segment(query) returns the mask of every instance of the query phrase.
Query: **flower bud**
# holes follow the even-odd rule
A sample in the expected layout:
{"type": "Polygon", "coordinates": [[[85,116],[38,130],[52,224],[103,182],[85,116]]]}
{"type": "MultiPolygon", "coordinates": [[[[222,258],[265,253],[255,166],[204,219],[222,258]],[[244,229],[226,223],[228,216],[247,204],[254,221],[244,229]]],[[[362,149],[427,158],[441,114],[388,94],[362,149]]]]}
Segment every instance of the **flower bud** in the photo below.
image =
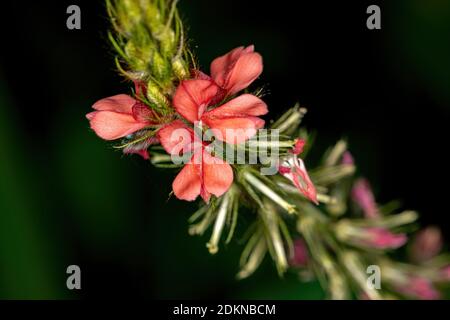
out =
{"type": "Polygon", "coordinates": [[[413,298],[425,300],[436,300],[440,298],[440,294],[429,280],[423,277],[419,276],[410,276],[407,282],[403,284],[396,286],[396,291],[406,296],[413,298]]]}
{"type": "Polygon", "coordinates": [[[407,240],[406,234],[394,234],[389,229],[381,227],[363,227],[356,225],[350,221],[346,220],[342,220],[335,227],[337,237],[343,241],[350,243],[355,246],[368,248],[381,249],[395,249],[405,244],[407,240]]]}
{"type": "Polygon", "coordinates": [[[362,240],[367,244],[372,247],[380,249],[395,249],[402,246],[406,243],[407,239],[406,234],[395,234],[388,230],[383,228],[367,228],[366,230],[367,234],[367,238],[362,240]]]}
{"type": "Polygon", "coordinates": [[[346,165],[354,165],[354,160],[352,155],[349,151],[345,151],[343,155],[341,160],[341,164],[346,165]]]}
{"type": "Polygon", "coordinates": [[[148,98],[150,102],[161,108],[168,108],[169,106],[169,102],[165,95],[163,93],[161,89],[155,82],[151,81],[149,81],[147,85],[147,91],[146,93],[148,98]]]}
{"type": "Polygon", "coordinates": [[[169,70],[170,66],[169,62],[165,59],[163,57],[159,52],[155,51],[154,51],[152,55],[151,64],[151,69],[153,74],[157,80],[162,82],[166,82],[169,75],[170,75],[169,70]]]}
{"type": "Polygon", "coordinates": [[[290,265],[294,267],[304,267],[307,265],[309,258],[308,250],[306,244],[304,240],[300,238],[299,238],[294,241],[293,252],[293,254],[289,262],[290,265]]]}
{"type": "Polygon", "coordinates": [[[358,179],[355,183],[352,189],[352,198],[355,203],[362,209],[365,217],[370,218],[374,218],[379,215],[377,206],[374,197],[372,190],[369,183],[366,179],[358,179]]]}
{"type": "Polygon", "coordinates": [[[179,80],[180,79],[184,79],[188,77],[189,76],[189,72],[188,67],[186,63],[182,58],[178,57],[177,57],[172,60],[172,68],[173,72],[179,80]]]}
{"type": "Polygon", "coordinates": [[[439,228],[431,226],[419,231],[414,240],[411,247],[411,258],[416,262],[424,262],[431,259],[439,253],[442,249],[443,243],[441,232],[439,228]]]}

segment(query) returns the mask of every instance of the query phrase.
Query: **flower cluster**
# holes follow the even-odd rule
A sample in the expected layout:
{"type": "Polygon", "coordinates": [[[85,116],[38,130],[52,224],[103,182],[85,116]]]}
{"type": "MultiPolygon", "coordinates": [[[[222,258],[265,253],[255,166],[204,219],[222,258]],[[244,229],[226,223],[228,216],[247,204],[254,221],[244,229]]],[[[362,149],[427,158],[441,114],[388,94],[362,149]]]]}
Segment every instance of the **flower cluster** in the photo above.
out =
{"type": "Polygon", "coordinates": [[[263,68],[262,58],[253,46],[239,47],[212,61],[209,76],[200,70],[186,45],[183,27],[176,8],[176,1],[162,0],[107,0],[107,8],[115,31],[108,36],[117,53],[116,63],[119,71],[135,85],[131,95],[121,94],[102,99],[92,106],[94,110],[86,115],[92,129],[102,139],[116,141],[116,147],[127,153],[135,153],[159,167],[179,169],[171,186],[177,199],[192,201],[200,197],[199,209],[190,218],[189,234],[201,235],[211,228],[212,232],[206,248],[213,254],[217,252],[227,229],[226,245],[232,240],[241,214],[251,217],[240,222],[249,229],[244,236],[246,243],[241,256],[238,278],[245,278],[254,273],[267,255],[271,257],[280,275],[290,270],[298,273],[302,279],[318,278],[332,299],[345,299],[353,297],[375,299],[409,297],[423,299],[435,299],[441,297],[437,288],[449,281],[449,258],[441,254],[442,240],[438,229],[424,229],[409,247],[411,263],[399,263],[389,256],[389,251],[406,246],[408,233],[417,217],[414,211],[395,212],[397,208],[378,205],[367,180],[355,177],[356,166],[345,141],[340,141],[326,152],[317,168],[307,171],[305,160],[315,137],[300,126],[307,109],[295,106],[266,128],[276,134],[276,139],[269,141],[267,131],[261,131],[266,122],[261,118],[269,112],[258,91],[250,91],[250,85],[261,75],[263,68]],[[377,265],[382,271],[382,289],[368,287],[366,270],[368,265],[377,265]],[[223,145],[244,160],[255,160],[233,162],[225,155],[223,145]],[[264,174],[268,163],[274,163],[275,170],[270,174],[264,174]]]}

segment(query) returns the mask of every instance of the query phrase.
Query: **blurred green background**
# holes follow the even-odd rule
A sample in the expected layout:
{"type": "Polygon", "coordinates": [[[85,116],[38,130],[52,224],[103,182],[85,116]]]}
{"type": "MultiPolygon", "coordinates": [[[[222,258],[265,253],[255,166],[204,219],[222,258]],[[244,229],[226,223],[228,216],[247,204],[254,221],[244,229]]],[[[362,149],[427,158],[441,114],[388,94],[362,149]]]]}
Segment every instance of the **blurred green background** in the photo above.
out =
{"type": "MultiPolygon", "coordinates": [[[[112,297],[179,298],[230,298],[321,299],[325,295],[316,282],[299,283],[293,273],[280,280],[269,259],[249,280],[235,281],[241,247],[238,237],[231,245],[223,246],[216,256],[210,256],[205,246],[208,235],[203,238],[190,237],[187,232],[187,219],[196,206],[168,197],[175,172],[156,169],[136,156],[125,157],[94,135],[84,117],[96,100],[113,94],[129,92],[129,84],[123,82],[114,70],[113,55],[105,37],[108,23],[102,1],[82,1],[8,3],[3,10],[0,85],[0,298],[43,299],[112,297]],[[66,287],[66,267],[73,264],[80,265],[82,274],[82,291],[69,291],[66,287]],[[66,8],[71,4],[79,4],[82,14],[82,30],[66,29],[66,8]]],[[[319,132],[311,161],[317,160],[326,147],[344,135],[348,138],[360,172],[371,180],[381,203],[400,198],[406,207],[420,210],[423,224],[438,224],[449,234],[447,205],[449,173],[447,152],[450,103],[450,0],[403,0],[379,2],[382,12],[382,30],[371,31],[366,28],[366,7],[373,2],[314,4],[297,0],[296,8],[283,2],[198,0],[180,2],[180,9],[189,28],[192,44],[205,71],[212,59],[237,46],[254,43],[264,58],[265,70],[258,84],[265,84],[272,119],[298,101],[309,109],[306,126],[319,132]]]]}

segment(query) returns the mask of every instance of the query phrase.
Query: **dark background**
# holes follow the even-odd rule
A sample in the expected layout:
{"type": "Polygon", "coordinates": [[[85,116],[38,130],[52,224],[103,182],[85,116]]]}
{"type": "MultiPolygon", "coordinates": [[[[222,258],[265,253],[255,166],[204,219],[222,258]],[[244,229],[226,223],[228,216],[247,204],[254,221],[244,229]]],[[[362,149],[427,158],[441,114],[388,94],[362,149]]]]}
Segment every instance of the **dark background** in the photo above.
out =
{"type": "MultiPolygon", "coordinates": [[[[138,157],[124,157],[92,133],[84,116],[97,99],[129,91],[129,87],[115,71],[112,51],[106,39],[108,24],[103,1],[12,1],[2,7],[0,83],[0,298],[146,297],[151,298],[322,298],[323,294],[317,283],[300,284],[291,273],[280,280],[269,260],[250,280],[234,281],[240,249],[239,239],[212,257],[205,248],[205,239],[187,235],[187,218],[194,210],[194,205],[168,198],[173,172],[154,169],[138,157]],[[66,266],[78,264],[82,271],[82,291],[71,292],[65,288],[66,266]],[[71,3],[81,6],[82,30],[68,30],[66,9],[71,3]]],[[[449,198],[448,135],[450,103],[450,0],[348,1],[280,1],[182,0],[179,6],[203,69],[207,72],[212,59],[240,45],[254,44],[264,58],[266,69],[257,84],[265,85],[272,119],[298,101],[309,110],[304,125],[319,132],[311,161],[317,160],[324,150],[342,136],[347,137],[360,173],[371,180],[380,203],[401,198],[405,208],[420,210],[422,223],[441,225],[448,240],[449,231],[447,202],[449,198]],[[379,4],[382,12],[382,30],[366,29],[367,5],[379,4]]]]}

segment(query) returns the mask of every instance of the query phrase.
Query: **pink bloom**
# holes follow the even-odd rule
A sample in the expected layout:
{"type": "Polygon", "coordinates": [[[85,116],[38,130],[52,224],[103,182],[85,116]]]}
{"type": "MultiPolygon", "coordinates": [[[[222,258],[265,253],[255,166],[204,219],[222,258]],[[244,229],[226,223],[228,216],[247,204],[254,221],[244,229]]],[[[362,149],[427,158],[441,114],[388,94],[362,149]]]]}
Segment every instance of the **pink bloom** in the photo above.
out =
{"type": "Polygon", "coordinates": [[[86,117],[90,122],[91,127],[100,138],[107,140],[113,140],[124,137],[135,132],[140,130],[153,123],[151,120],[152,115],[152,111],[144,105],[128,95],[122,94],[102,99],[96,102],[92,107],[96,110],[87,114],[86,117]]]}
{"type": "Polygon", "coordinates": [[[394,249],[398,248],[402,246],[406,243],[407,239],[406,234],[395,234],[388,230],[383,228],[374,227],[372,228],[366,228],[365,233],[366,231],[364,242],[368,245],[375,248],[380,249],[394,249]]]}
{"type": "Polygon", "coordinates": [[[174,155],[178,155],[185,152],[192,152],[192,157],[179,173],[172,184],[173,190],[176,197],[183,200],[192,201],[196,199],[199,194],[207,203],[212,194],[218,197],[225,193],[229,188],[233,180],[233,172],[231,166],[223,160],[213,156],[206,150],[206,145],[198,140],[195,136],[193,130],[185,125],[180,119],[175,121],[159,130],[158,136],[162,145],[169,154],[174,155]]]}
{"type": "Polygon", "coordinates": [[[354,165],[354,160],[352,154],[348,151],[347,151],[343,154],[341,164],[346,165],[354,165]]]}
{"type": "Polygon", "coordinates": [[[297,156],[302,152],[305,141],[301,139],[298,139],[292,151],[291,155],[287,156],[279,167],[278,172],[291,181],[297,188],[301,192],[309,199],[316,204],[318,204],[317,197],[317,193],[315,187],[310,178],[307,172],[306,168],[302,159],[297,156]]]}
{"type": "Polygon", "coordinates": [[[293,256],[290,261],[290,265],[294,266],[295,267],[304,267],[307,265],[309,258],[308,250],[306,245],[303,239],[299,238],[294,241],[294,249],[293,256]]]}
{"type": "Polygon", "coordinates": [[[221,90],[213,81],[195,79],[182,81],[175,93],[173,99],[173,105],[177,112],[187,120],[192,123],[201,122],[209,127],[217,139],[224,141],[231,144],[237,144],[245,141],[255,134],[258,129],[264,127],[264,121],[258,117],[268,112],[267,106],[262,100],[251,94],[244,94],[233,99],[220,106],[211,109],[213,102],[221,90]]]}
{"type": "Polygon", "coordinates": [[[433,285],[428,279],[418,276],[412,276],[408,281],[408,283],[397,287],[397,291],[407,296],[414,298],[426,300],[436,300],[440,298],[440,293],[435,289],[433,285]]]}
{"type": "Polygon", "coordinates": [[[366,179],[358,179],[354,184],[352,191],[352,199],[360,206],[363,211],[364,215],[368,218],[373,218],[378,217],[379,214],[372,190],[369,183],[366,179]]]}
{"type": "Polygon", "coordinates": [[[423,262],[428,260],[432,258],[438,254],[442,250],[443,242],[441,232],[439,228],[431,226],[419,231],[414,240],[411,247],[411,256],[414,261],[419,262],[423,262]]]}
{"type": "Polygon", "coordinates": [[[211,76],[215,83],[223,89],[226,93],[226,95],[232,95],[247,87],[261,74],[263,69],[262,58],[259,53],[254,52],[254,46],[253,45],[246,47],[242,46],[234,49],[228,53],[222,56],[217,58],[212,62],[210,67],[211,71],[211,76]]]}

